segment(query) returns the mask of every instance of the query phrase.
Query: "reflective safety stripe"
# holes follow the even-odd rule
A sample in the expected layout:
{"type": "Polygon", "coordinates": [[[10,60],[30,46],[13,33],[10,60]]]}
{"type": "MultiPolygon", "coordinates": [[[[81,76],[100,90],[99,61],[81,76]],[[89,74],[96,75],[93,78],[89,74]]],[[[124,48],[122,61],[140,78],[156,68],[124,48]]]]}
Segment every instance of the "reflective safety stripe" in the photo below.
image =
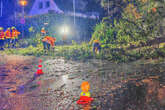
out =
{"type": "Polygon", "coordinates": [[[12,37],[6,36],[4,36],[8,39],[12,37]]]}
{"type": "Polygon", "coordinates": [[[94,43],[99,43],[99,41],[98,40],[94,40],[94,43]]]}
{"type": "Polygon", "coordinates": [[[45,30],[41,30],[41,33],[46,33],[46,31],[45,30]]]}
{"type": "Polygon", "coordinates": [[[5,39],[4,32],[0,32],[0,39],[3,40],[5,39]]]}
{"type": "Polygon", "coordinates": [[[11,38],[11,32],[7,30],[5,33],[5,37],[7,38],[11,38]]]}
{"type": "Polygon", "coordinates": [[[56,39],[52,37],[47,36],[43,39],[42,40],[43,42],[47,42],[48,43],[52,46],[54,46],[54,44],[56,40],[56,39]]]}
{"type": "Polygon", "coordinates": [[[16,39],[15,38],[17,39],[19,34],[21,33],[16,30],[13,30],[12,33],[12,39],[16,39]]]}
{"type": "Polygon", "coordinates": [[[81,92],[81,96],[86,96],[90,97],[90,92],[81,92]]]}

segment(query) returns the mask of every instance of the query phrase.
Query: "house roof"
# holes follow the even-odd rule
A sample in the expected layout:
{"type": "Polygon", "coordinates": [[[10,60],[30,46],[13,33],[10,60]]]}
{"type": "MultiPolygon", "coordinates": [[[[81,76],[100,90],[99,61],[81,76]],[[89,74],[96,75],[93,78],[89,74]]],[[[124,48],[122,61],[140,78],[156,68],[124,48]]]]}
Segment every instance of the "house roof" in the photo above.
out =
{"type": "MultiPolygon", "coordinates": [[[[69,0],[53,0],[59,8],[60,9],[64,11],[69,9],[70,11],[71,7],[71,3],[67,2],[69,0]]],[[[25,7],[25,11],[28,13],[29,13],[33,6],[36,0],[28,0],[28,6],[25,7]]]]}
{"type": "MultiPolygon", "coordinates": [[[[75,0],[76,4],[76,11],[81,12],[95,11],[99,12],[101,11],[102,13],[103,9],[104,8],[100,8],[102,7],[97,3],[93,1],[95,0],[75,0]],[[83,5],[84,9],[81,8],[83,5]],[[84,5],[83,3],[84,1],[84,5]],[[85,2],[86,1],[88,2],[85,2]],[[78,2],[80,3],[77,3],[78,2]]],[[[73,0],[52,0],[55,2],[59,9],[60,9],[65,12],[69,11],[73,11],[73,0]]],[[[31,9],[35,1],[36,0],[28,0],[28,6],[26,8],[26,12],[29,12],[31,9]]]]}
{"type": "Polygon", "coordinates": [[[55,0],[35,0],[35,2],[34,2],[32,7],[28,14],[29,15],[31,16],[36,15],[45,14],[49,12],[51,10],[55,11],[57,13],[62,13],[64,12],[60,9],[59,9],[58,5],[53,1],[55,0]]]}
{"type": "MultiPolygon", "coordinates": [[[[82,5],[82,3],[76,3],[76,12],[78,15],[76,16],[79,16],[79,14],[83,14],[83,16],[92,16],[94,15],[95,16],[99,16],[100,18],[100,15],[101,13],[102,14],[104,10],[102,9],[100,5],[96,3],[92,0],[79,0],[82,1],[87,1],[85,5],[86,7],[82,10],[83,9],[79,9],[77,8],[81,6],[78,6],[79,4],[82,5]],[[90,15],[88,15],[88,12],[92,12],[90,15]],[[95,12],[97,12],[97,14],[94,14],[93,12],[95,12]],[[99,11],[100,13],[99,15],[99,11]]],[[[60,10],[64,11],[65,14],[70,13],[73,13],[73,3],[72,1],[74,0],[53,0],[57,6],[60,10]]],[[[36,0],[28,0],[28,4],[25,8],[25,12],[29,15],[32,16],[29,14],[32,9],[34,4],[36,0]]],[[[21,11],[22,13],[21,9],[23,8],[18,7],[20,13],[21,11]]],[[[69,14],[71,15],[73,14],[69,14]]]]}

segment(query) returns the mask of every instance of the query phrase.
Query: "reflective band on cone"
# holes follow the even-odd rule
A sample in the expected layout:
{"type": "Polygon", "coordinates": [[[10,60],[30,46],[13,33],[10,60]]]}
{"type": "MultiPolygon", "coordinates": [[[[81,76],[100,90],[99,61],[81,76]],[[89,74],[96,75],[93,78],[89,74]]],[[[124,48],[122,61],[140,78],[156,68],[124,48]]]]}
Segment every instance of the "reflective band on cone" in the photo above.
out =
{"type": "Polygon", "coordinates": [[[43,74],[42,67],[42,65],[38,65],[38,69],[36,74],[39,75],[43,74]]]}

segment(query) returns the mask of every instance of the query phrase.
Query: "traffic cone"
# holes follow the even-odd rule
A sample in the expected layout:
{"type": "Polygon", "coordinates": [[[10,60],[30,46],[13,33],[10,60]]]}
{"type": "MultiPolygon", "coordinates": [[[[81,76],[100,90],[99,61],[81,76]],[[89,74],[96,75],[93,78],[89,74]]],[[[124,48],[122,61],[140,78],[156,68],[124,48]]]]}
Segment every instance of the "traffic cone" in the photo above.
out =
{"type": "Polygon", "coordinates": [[[39,63],[38,68],[36,74],[38,75],[42,75],[43,73],[42,69],[42,65],[40,63],[42,63],[42,60],[40,60],[39,63]]]}

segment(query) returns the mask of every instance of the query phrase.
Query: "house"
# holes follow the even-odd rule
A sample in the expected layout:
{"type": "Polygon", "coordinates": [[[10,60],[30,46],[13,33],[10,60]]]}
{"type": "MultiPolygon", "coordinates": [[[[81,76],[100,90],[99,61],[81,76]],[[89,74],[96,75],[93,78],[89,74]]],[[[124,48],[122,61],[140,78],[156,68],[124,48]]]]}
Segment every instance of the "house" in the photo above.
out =
{"type": "Polygon", "coordinates": [[[54,1],[55,0],[35,0],[35,2],[34,2],[32,7],[28,15],[31,16],[37,15],[46,14],[50,12],[61,13],[65,13],[60,9],[59,8],[54,1]]]}
{"type": "Polygon", "coordinates": [[[64,14],[69,16],[73,16],[75,15],[77,17],[87,18],[94,19],[99,19],[99,16],[98,15],[88,14],[77,12],[74,14],[74,11],[73,13],[72,9],[69,11],[65,11],[63,10],[67,7],[64,8],[63,6],[63,9],[61,9],[57,6],[59,5],[61,6],[62,5],[60,4],[64,5],[65,7],[65,3],[62,2],[63,3],[60,3],[60,1],[58,0],[56,4],[55,2],[55,0],[35,0],[32,6],[28,15],[28,16],[32,16],[46,14],[50,12],[56,13],[59,14],[63,13],[64,14]],[[57,4],[58,3],[58,5],[57,4]]]}

